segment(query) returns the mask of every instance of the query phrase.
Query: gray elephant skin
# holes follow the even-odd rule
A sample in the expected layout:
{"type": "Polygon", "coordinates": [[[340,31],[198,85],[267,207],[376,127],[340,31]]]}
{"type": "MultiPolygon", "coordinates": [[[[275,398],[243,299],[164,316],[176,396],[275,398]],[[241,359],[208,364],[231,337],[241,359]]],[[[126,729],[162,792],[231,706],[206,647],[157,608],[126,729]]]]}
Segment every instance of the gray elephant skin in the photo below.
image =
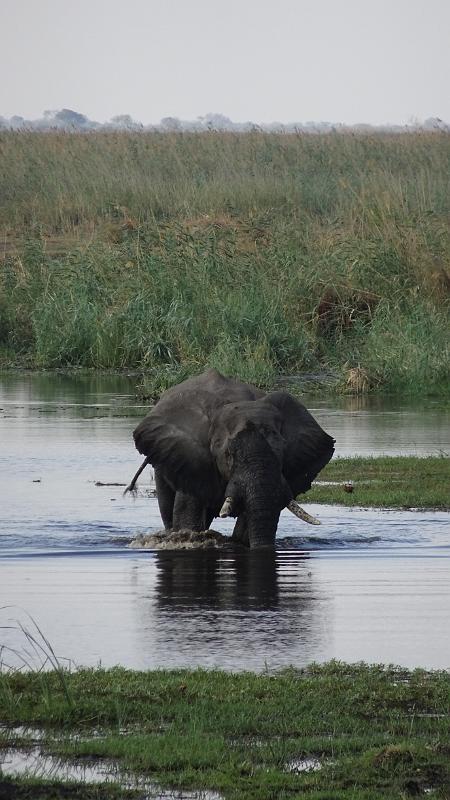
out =
{"type": "Polygon", "coordinates": [[[232,539],[251,548],[273,548],[281,509],[287,507],[307,522],[319,523],[299,507],[294,498],[309,489],[313,480],[330,459],[334,451],[334,439],[325,432],[301,403],[285,391],[264,392],[251,385],[225,377],[215,370],[211,369],[201,375],[190,378],[165,392],[150,412],[136,428],[133,434],[137,450],[147,457],[128,488],[133,490],[137,477],[147,464],[153,465],[159,506],[164,526],[167,530],[191,529],[195,531],[206,530],[216,516],[231,516],[236,518],[232,539]]]}

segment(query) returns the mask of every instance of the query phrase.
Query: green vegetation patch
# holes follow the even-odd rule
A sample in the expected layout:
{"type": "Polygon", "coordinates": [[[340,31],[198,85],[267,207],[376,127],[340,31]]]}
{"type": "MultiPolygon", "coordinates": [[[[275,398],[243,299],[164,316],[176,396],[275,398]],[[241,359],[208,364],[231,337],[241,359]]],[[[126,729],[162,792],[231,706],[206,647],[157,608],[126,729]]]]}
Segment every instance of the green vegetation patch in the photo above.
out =
{"type": "Polygon", "coordinates": [[[309,501],[315,502],[367,507],[433,508],[445,510],[450,510],[450,458],[443,456],[419,458],[410,456],[339,458],[333,459],[319,475],[319,484],[315,483],[306,496],[309,501]],[[336,485],[320,485],[320,481],[336,483],[336,485]]]}
{"type": "MultiPolygon", "coordinates": [[[[125,769],[164,786],[214,790],[225,798],[250,800],[306,797],[312,800],[403,798],[426,793],[429,797],[448,798],[450,791],[450,673],[444,672],[407,671],[392,667],[331,663],[298,671],[292,668],[275,675],[195,670],[132,672],[120,668],[85,670],[65,674],[63,687],[60,673],[2,675],[0,679],[0,716],[8,725],[25,724],[42,727],[46,732],[42,749],[64,758],[114,759],[125,769]]],[[[28,782],[19,778],[8,782],[12,798],[86,797],[113,800],[117,787],[93,788],[91,794],[51,794],[51,784],[41,785],[40,794],[27,793],[28,782]]],[[[11,735],[3,731],[2,744],[11,746],[11,735]]],[[[24,745],[19,736],[15,743],[24,745]]]]}
{"type": "Polygon", "coordinates": [[[143,800],[142,793],[125,790],[118,786],[111,786],[76,784],[70,782],[62,784],[52,780],[33,779],[13,780],[6,778],[2,779],[0,770],[0,800],[143,800]]]}
{"type": "Polygon", "coordinates": [[[337,375],[336,387],[344,391],[388,391],[444,393],[448,387],[448,312],[450,293],[449,257],[450,137],[445,133],[390,135],[336,135],[102,133],[82,134],[0,132],[0,365],[22,364],[43,367],[134,368],[145,375],[143,394],[154,396],[170,385],[209,366],[266,387],[279,375],[326,370],[337,375]]]}

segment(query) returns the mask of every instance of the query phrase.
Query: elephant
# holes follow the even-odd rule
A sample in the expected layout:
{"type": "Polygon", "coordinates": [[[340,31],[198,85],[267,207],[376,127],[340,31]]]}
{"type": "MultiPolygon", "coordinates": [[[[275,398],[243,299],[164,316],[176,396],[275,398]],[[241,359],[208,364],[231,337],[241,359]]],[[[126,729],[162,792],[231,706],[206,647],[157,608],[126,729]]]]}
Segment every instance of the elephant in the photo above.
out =
{"type": "Polygon", "coordinates": [[[249,384],[223,376],[216,369],[210,369],[202,374],[188,379],[164,392],[154,407],[133,432],[136,449],[146,457],[126,491],[133,491],[138,476],[148,463],[154,467],[158,503],[165,529],[177,531],[186,528],[196,531],[206,530],[216,516],[237,518],[231,540],[251,548],[274,548],[276,532],[281,511],[286,506],[303,520],[315,524],[321,524],[296,504],[295,497],[309,489],[313,480],[332,457],[335,440],[323,430],[303,405],[286,391],[265,392],[249,384]]]}

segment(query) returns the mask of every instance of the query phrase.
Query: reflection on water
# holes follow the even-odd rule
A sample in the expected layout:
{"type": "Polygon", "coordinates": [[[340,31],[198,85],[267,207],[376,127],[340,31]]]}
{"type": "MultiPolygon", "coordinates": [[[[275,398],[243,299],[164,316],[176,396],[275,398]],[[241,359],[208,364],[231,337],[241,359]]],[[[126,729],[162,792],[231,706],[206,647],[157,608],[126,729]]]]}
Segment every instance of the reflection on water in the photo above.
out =
{"type": "MultiPolygon", "coordinates": [[[[109,407],[135,404],[136,376],[120,374],[82,374],[75,372],[69,373],[53,373],[39,372],[33,373],[7,372],[0,374],[0,405],[5,403],[23,410],[28,406],[40,407],[41,411],[48,410],[48,406],[61,411],[76,405],[81,409],[88,406],[109,407]]],[[[10,409],[2,408],[6,412],[10,409]]]]}
{"type": "Polygon", "coordinates": [[[306,403],[325,430],[330,431],[336,440],[336,456],[373,455],[437,455],[443,453],[450,454],[450,409],[440,401],[431,399],[363,396],[364,397],[346,397],[333,399],[331,408],[329,400],[312,400],[306,403]]]}
{"type": "MultiPolygon", "coordinates": [[[[21,609],[30,610],[58,656],[68,658],[79,664],[111,666],[117,664],[138,668],[197,666],[225,668],[231,670],[278,668],[292,664],[298,667],[335,658],[351,661],[363,660],[433,668],[450,667],[450,639],[447,634],[450,611],[450,548],[425,548],[419,552],[407,547],[394,550],[363,551],[248,553],[208,551],[153,552],[92,556],[9,557],[0,561],[0,591],[13,607],[1,611],[2,639],[2,660],[12,666],[23,666],[16,654],[23,654],[29,644],[22,630],[34,630],[31,622],[21,609]]],[[[43,658],[32,666],[39,668],[43,658]]]]}
{"type": "Polygon", "coordinates": [[[155,553],[157,569],[156,591],[159,607],[166,610],[191,608],[193,601],[205,609],[211,608],[264,611],[277,609],[282,601],[279,590],[277,568],[277,561],[273,554],[264,552],[229,554],[224,555],[209,550],[198,553],[188,551],[182,558],[178,552],[163,551],[155,553]]]}
{"type": "MultiPolygon", "coordinates": [[[[9,665],[22,666],[31,635],[39,639],[34,620],[50,641],[57,656],[70,658],[74,663],[111,665],[118,663],[140,668],[199,665],[232,669],[263,669],[265,664],[273,668],[291,663],[305,664],[320,657],[328,648],[327,621],[323,615],[329,600],[315,583],[308,555],[299,553],[260,553],[204,551],[163,552],[94,558],[76,556],[60,557],[9,558],[0,563],[0,581],[11,606],[0,613],[0,625],[11,625],[3,631],[3,661],[9,665]],[[33,610],[31,619],[22,609],[33,610]]],[[[47,660],[48,649],[42,639],[44,653],[40,649],[37,660],[27,652],[26,659],[33,658],[33,668],[50,668],[54,655],[47,660]]]]}
{"type": "Polygon", "coordinates": [[[140,605],[142,627],[148,631],[160,658],[167,658],[167,641],[171,643],[171,663],[187,665],[194,657],[196,663],[235,669],[251,668],[262,669],[266,662],[272,668],[294,662],[306,663],[320,657],[326,630],[322,600],[317,597],[307,555],[256,553],[223,554],[205,551],[201,553],[159,552],[155,554],[156,578],[150,601],[140,605]]]}
{"type": "Polygon", "coordinates": [[[10,777],[25,776],[55,781],[78,781],[86,783],[120,782],[120,773],[116,764],[99,760],[94,763],[90,760],[85,763],[75,763],[43,753],[39,747],[23,749],[15,748],[0,749],[0,769],[2,774],[10,777]]]}

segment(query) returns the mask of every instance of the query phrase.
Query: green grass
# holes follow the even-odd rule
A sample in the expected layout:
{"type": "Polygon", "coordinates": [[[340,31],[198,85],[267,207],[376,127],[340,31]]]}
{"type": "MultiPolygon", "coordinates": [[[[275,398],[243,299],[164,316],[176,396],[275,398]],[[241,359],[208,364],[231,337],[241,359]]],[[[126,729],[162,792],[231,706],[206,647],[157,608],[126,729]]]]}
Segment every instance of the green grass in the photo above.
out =
{"type": "MultiPolygon", "coordinates": [[[[224,798],[250,800],[306,797],[315,800],[404,798],[430,790],[429,797],[448,798],[450,790],[450,673],[444,672],[407,671],[391,667],[331,663],[298,671],[291,668],[276,675],[244,673],[236,674],[197,670],[132,672],[119,668],[111,670],[80,670],[66,676],[73,703],[68,703],[57,674],[46,674],[47,691],[43,694],[41,676],[19,673],[1,676],[0,713],[2,720],[10,724],[25,723],[42,726],[48,733],[42,749],[67,758],[114,759],[124,768],[165,786],[217,790],[224,798]],[[312,757],[318,759],[323,767],[315,772],[293,773],[286,768],[290,761],[312,757]],[[81,736],[68,739],[74,731],[81,736]]],[[[10,798],[60,797],[46,793],[49,785],[43,785],[42,794],[33,794],[25,780],[13,780],[10,798]]],[[[114,787],[82,796],[115,798],[114,787]]],[[[19,736],[15,745],[23,744],[19,736]]]]}
{"type": "Polygon", "coordinates": [[[138,794],[133,791],[127,791],[117,786],[103,786],[68,783],[64,785],[53,780],[25,779],[18,781],[0,777],[0,800],[129,800],[143,800],[142,793],[138,794]]]}
{"type": "Polygon", "coordinates": [[[348,506],[371,507],[430,508],[450,510],[450,458],[443,456],[421,458],[406,456],[338,458],[331,461],[319,475],[318,480],[338,482],[336,486],[314,484],[312,488],[303,498],[311,502],[338,504],[348,506]],[[350,494],[344,490],[344,483],[353,482],[353,490],[350,494]]]}
{"type": "Polygon", "coordinates": [[[145,375],[145,393],[154,395],[184,377],[210,366],[268,387],[277,375],[330,368],[337,374],[337,390],[357,391],[351,370],[361,368],[365,390],[418,393],[444,393],[448,386],[448,321],[450,237],[448,223],[450,138],[446,133],[391,135],[335,135],[100,133],[82,134],[0,132],[0,253],[4,253],[0,279],[0,365],[22,364],[40,367],[137,368],[145,375]]]}

